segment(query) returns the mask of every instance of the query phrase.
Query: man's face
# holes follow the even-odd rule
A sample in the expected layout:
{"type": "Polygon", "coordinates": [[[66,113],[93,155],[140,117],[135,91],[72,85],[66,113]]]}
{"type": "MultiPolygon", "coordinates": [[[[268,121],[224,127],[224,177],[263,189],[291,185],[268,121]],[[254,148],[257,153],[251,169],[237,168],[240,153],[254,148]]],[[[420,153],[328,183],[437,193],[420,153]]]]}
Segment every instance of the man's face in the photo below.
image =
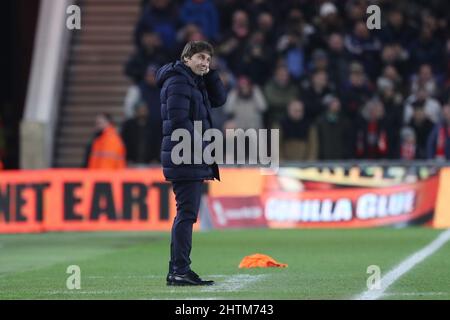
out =
{"type": "Polygon", "coordinates": [[[312,80],[313,84],[314,87],[318,87],[320,88],[325,87],[328,83],[328,77],[326,72],[321,71],[316,73],[315,73],[312,80]]]}
{"type": "Polygon", "coordinates": [[[413,116],[415,121],[417,122],[421,122],[425,120],[426,116],[423,108],[415,108],[414,111],[413,116]]]}
{"type": "Polygon", "coordinates": [[[169,3],[169,1],[167,0],[151,0],[151,2],[152,6],[159,9],[163,9],[167,7],[169,3]]]}
{"type": "Polygon", "coordinates": [[[209,68],[211,61],[211,57],[208,53],[204,52],[200,52],[195,54],[190,58],[185,58],[185,62],[188,67],[196,74],[202,76],[208,73],[209,72],[209,68]]]}
{"type": "Polygon", "coordinates": [[[353,86],[359,87],[363,85],[364,85],[364,79],[365,81],[364,74],[360,72],[352,72],[350,75],[350,81],[353,86]]]}
{"type": "Polygon", "coordinates": [[[288,84],[289,80],[289,74],[287,69],[283,67],[284,68],[279,68],[276,70],[275,77],[276,82],[282,86],[284,86],[288,84]]]}
{"type": "Polygon", "coordinates": [[[102,130],[109,126],[109,121],[102,115],[98,115],[96,118],[96,125],[95,125],[97,130],[102,130]]]}
{"type": "Polygon", "coordinates": [[[447,123],[450,123],[450,104],[446,104],[446,106],[445,104],[442,110],[443,117],[447,123]]]}
{"type": "Polygon", "coordinates": [[[141,42],[144,48],[148,50],[147,51],[151,52],[157,48],[161,47],[162,43],[160,38],[158,34],[151,32],[152,33],[149,32],[145,33],[144,33],[141,39],[141,42]]]}
{"type": "Polygon", "coordinates": [[[392,66],[388,66],[383,70],[385,71],[383,73],[385,77],[393,81],[394,81],[398,78],[398,74],[396,69],[392,66]]]}
{"type": "Polygon", "coordinates": [[[269,31],[272,29],[273,25],[273,17],[268,13],[261,13],[258,18],[258,23],[259,29],[265,31],[269,31]]]}
{"type": "Polygon", "coordinates": [[[344,44],[342,36],[338,34],[332,34],[329,39],[329,46],[332,51],[341,52],[344,48],[344,44]]]}
{"type": "Polygon", "coordinates": [[[329,112],[334,113],[338,113],[340,111],[341,107],[340,100],[336,98],[329,103],[328,108],[329,112]]]}
{"type": "Polygon", "coordinates": [[[241,77],[238,81],[238,89],[240,94],[244,96],[249,96],[251,93],[252,88],[251,85],[250,81],[245,77],[241,77]]]}
{"type": "Polygon", "coordinates": [[[417,92],[416,98],[418,99],[416,100],[424,101],[428,99],[428,91],[423,88],[420,88],[417,92]]]}
{"type": "Polygon", "coordinates": [[[288,114],[292,120],[299,120],[303,118],[304,114],[304,106],[302,102],[297,100],[293,100],[288,106],[288,114]]]}
{"type": "Polygon", "coordinates": [[[136,111],[136,117],[142,119],[143,119],[147,118],[148,114],[148,109],[146,104],[143,104],[139,106],[136,111]]]}
{"type": "Polygon", "coordinates": [[[401,12],[399,11],[393,11],[389,16],[389,21],[392,25],[396,27],[400,27],[403,23],[403,16],[401,12]]]}
{"type": "Polygon", "coordinates": [[[426,81],[432,79],[433,75],[432,70],[430,66],[430,65],[425,64],[427,65],[423,65],[420,67],[419,76],[420,78],[426,81]]]}
{"type": "Polygon", "coordinates": [[[367,39],[369,36],[370,35],[365,23],[360,22],[355,25],[354,32],[356,36],[363,39],[367,39]]]}
{"type": "Polygon", "coordinates": [[[388,45],[384,47],[382,53],[382,60],[386,62],[392,62],[396,60],[396,51],[394,47],[395,46],[392,46],[388,45]]]}

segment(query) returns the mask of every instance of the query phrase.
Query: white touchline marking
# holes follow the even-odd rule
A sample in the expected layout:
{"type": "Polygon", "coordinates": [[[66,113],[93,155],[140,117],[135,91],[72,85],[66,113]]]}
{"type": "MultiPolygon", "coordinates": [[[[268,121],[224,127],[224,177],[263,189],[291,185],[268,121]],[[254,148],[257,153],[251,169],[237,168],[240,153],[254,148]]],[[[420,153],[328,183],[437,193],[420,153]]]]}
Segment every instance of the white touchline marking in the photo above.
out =
{"type": "Polygon", "coordinates": [[[435,252],[445,244],[450,238],[450,229],[445,230],[436,239],[425,247],[410,256],[381,278],[381,288],[377,290],[368,290],[364,292],[355,298],[357,300],[374,300],[378,299],[382,296],[389,286],[390,286],[403,275],[409,271],[418,264],[420,263],[435,252]]]}
{"type": "Polygon", "coordinates": [[[449,293],[445,292],[404,292],[393,292],[391,293],[385,293],[384,296],[433,296],[442,295],[446,295],[449,293]]]}
{"type": "Polygon", "coordinates": [[[164,276],[162,275],[127,275],[107,276],[95,275],[91,275],[89,276],[85,276],[86,278],[91,279],[151,279],[164,278],[164,276]]]}
{"type": "Polygon", "coordinates": [[[59,295],[66,294],[71,295],[82,294],[87,294],[87,295],[91,294],[95,295],[96,294],[111,294],[122,293],[125,291],[121,290],[95,290],[91,291],[83,290],[54,290],[52,291],[43,292],[50,295],[59,295]]]}
{"type": "Polygon", "coordinates": [[[224,300],[227,298],[223,297],[206,297],[194,296],[190,296],[192,297],[182,298],[164,297],[160,298],[158,297],[153,297],[149,299],[144,299],[147,300],[224,300]]]}
{"type": "Polygon", "coordinates": [[[186,298],[181,300],[223,300],[226,298],[220,297],[190,297],[186,298]]]}
{"type": "Polygon", "coordinates": [[[267,275],[263,274],[257,275],[239,274],[237,275],[233,275],[226,278],[222,281],[215,284],[211,286],[205,287],[201,292],[233,292],[241,289],[246,286],[267,276],[267,275]]]}

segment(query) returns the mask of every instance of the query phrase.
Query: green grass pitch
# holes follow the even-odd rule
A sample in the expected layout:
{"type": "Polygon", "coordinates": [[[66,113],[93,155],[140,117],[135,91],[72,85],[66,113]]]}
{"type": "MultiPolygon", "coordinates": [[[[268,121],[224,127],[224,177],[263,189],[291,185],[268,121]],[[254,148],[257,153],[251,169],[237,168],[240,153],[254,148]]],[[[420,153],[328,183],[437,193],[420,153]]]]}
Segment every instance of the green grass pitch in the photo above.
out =
{"type": "MultiPolygon", "coordinates": [[[[170,234],[159,232],[97,232],[0,235],[0,299],[269,299],[350,299],[367,290],[367,266],[379,265],[382,276],[399,263],[434,240],[441,230],[411,227],[402,229],[386,228],[347,230],[283,230],[261,229],[194,232],[191,268],[205,278],[215,280],[217,284],[210,287],[167,287],[165,283],[168,262],[170,234]],[[255,253],[269,254],[278,261],[289,264],[288,268],[239,269],[238,264],[243,257],[255,253]],[[67,269],[71,265],[79,265],[81,272],[81,289],[70,290],[66,287],[67,269]]],[[[407,273],[387,289],[382,299],[450,299],[450,241],[443,247],[407,273]]]]}

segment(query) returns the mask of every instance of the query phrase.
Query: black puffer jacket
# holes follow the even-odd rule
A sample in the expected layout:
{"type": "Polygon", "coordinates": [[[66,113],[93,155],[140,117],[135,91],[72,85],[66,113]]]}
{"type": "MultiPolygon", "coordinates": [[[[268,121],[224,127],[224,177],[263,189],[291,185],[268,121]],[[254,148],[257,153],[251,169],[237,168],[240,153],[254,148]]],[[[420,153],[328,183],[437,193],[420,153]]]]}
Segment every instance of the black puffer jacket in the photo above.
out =
{"type": "MultiPolygon", "coordinates": [[[[190,68],[180,61],[164,65],[157,72],[157,82],[161,90],[160,96],[161,100],[161,112],[163,135],[161,150],[161,160],[163,168],[163,172],[166,179],[171,181],[190,180],[212,180],[215,178],[220,180],[218,167],[217,164],[207,165],[203,160],[201,164],[195,164],[191,155],[191,164],[173,164],[171,157],[172,148],[180,142],[178,141],[171,141],[171,136],[174,130],[181,128],[188,130],[191,135],[192,145],[194,138],[194,121],[201,121],[202,125],[202,134],[208,129],[213,127],[209,108],[222,106],[226,101],[226,91],[220,79],[217,71],[212,70],[205,76],[199,76],[193,73],[190,68]]],[[[202,155],[204,148],[209,144],[202,141],[202,155]]],[[[194,150],[192,147],[192,154],[194,150]]]]}

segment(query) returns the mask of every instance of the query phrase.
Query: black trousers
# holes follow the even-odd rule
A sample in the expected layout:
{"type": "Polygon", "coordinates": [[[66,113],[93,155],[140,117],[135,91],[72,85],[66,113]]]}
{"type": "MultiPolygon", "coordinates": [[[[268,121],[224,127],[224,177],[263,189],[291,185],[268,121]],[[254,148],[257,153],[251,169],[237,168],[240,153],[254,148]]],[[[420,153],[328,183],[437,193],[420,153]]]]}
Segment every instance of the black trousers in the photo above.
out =
{"type": "Polygon", "coordinates": [[[176,201],[177,213],[172,226],[171,237],[170,253],[169,272],[181,274],[189,272],[191,263],[190,256],[192,245],[192,237],[193,225],[197,220],[202,192],[203,180],[197,181],[173,181],[172,184],[176,201]]]}

